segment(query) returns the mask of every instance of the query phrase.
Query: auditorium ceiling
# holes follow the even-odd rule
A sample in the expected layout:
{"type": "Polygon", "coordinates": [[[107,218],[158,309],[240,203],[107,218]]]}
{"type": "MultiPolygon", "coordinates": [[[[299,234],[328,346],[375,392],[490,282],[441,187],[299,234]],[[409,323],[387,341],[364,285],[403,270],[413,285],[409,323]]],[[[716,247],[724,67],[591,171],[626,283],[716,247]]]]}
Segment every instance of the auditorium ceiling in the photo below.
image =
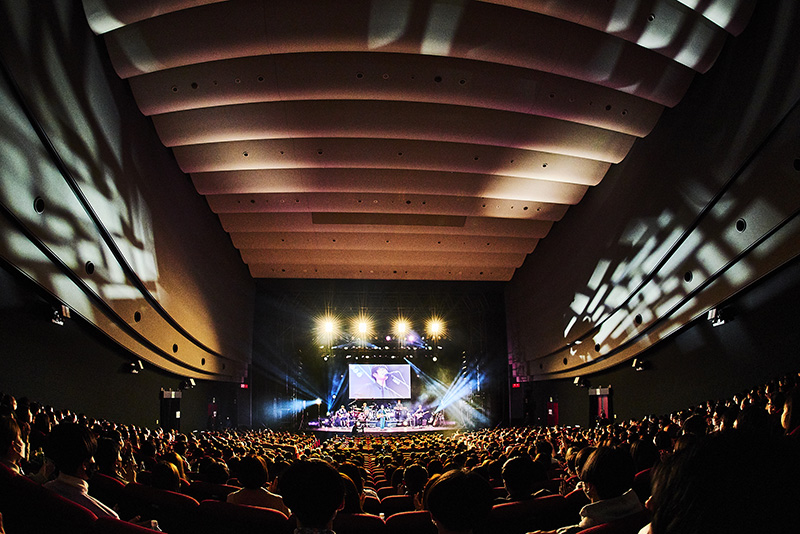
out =
{"type": "Polygon", "coordinates": [[[184,0],[137,2],[122,0],[83,0],[90,27],[103,38],[116,73],[128,82],[141,113],[150,117],[161,140],[219,219],[254,278],[388,279],[508,281],[559,220],[578,203],[655,128],[664,109],[679,105],[693,78],[709,70],[729,35],[738,35],[751,15],[753,0],[668,0],[610,1],[582,0],[390,1],[184,0]]]}

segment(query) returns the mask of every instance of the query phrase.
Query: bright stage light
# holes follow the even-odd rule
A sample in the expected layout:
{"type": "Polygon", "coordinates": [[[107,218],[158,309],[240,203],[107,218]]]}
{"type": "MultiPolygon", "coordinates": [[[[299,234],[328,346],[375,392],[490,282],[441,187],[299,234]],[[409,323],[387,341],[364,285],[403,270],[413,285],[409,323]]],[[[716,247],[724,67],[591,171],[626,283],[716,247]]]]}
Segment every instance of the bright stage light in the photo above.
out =
{"type": "Polygon", "coordinates": [[[339,334],[339,321],[333,315],[327,315],[317,319],[315,328],[317,340],[326,345],[330,345],[339,334]]]}
{"type": "Polygon", "coordinates": [[[374,327],[372,319],[365,315],[361,315],[353,320],[352,329],[355,336],[361,341],[360,345],[363,346],[366,341],[374,334],[374,327]]]}
{"type": "Polygon", "coordinates": [[[403,317],[399,317],[392,323],[394,333],[400,338],[402,338],[411,330],[411,326],[409,321],[403,317]]]}
{"type": "Polygon", "coordinates": [[[435,340],[439,338],[444,336],[445,332],[445,326],[444,322],[441,318],[437,317],[433,317],[426,322],[426,333],[435,340]]]}

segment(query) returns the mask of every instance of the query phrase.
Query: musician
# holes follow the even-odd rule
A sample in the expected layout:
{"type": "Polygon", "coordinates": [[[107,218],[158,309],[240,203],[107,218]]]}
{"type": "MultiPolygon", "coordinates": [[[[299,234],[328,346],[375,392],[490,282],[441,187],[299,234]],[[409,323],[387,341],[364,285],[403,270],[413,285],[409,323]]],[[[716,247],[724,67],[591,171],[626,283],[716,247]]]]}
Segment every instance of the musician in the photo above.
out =
{"type": "Polygon", "coordinates": [[[429,412],[422,409],[422,405],[419,405],[413,415],[414,426],[420,426],[424,421],[425,415],[429,412]]]}
{"type": "Polygon", "coordinates": [[[341,405],[337,411],[335,415],[336,426],[349,426],[349,413],[346,408],[345,405],[341,405]]]}
{"type": "Polygon", "coordinates": [[[400,422],[402,419],[403,412],[405,408],[401,401],[399,400],[398,399],[394,407],[394,416],[396,421],[400,422]]]}

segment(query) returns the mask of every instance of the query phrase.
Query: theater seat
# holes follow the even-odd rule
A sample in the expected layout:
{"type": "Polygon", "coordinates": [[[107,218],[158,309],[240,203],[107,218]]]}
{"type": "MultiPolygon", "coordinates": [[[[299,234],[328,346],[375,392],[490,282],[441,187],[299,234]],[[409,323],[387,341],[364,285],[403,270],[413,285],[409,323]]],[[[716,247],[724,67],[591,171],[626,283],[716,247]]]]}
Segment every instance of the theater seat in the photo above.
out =
{"type": "Polygon", "coordinates": [[[340,514],[335,517],[333,525],[333,530],[338,534],[384,534],[386,529],[385,521],[378,516],[367,514],[340,514]]]}
{"type": "Polygon", "coordinates": [[[240,489],[236,486],[221,484],[217,484],[204,481],[193,481],[182,493],[192,497],[199,501],[207,500],[208,499],[222,501],[226,501],[227,495],[240,489]]]}
{"type": "Polygon", "coordinates": [[[651,492],[651,480],[652,468],[648,468],[637,473],[634,478],[633,489],[643,504],[645,503],[650,496],[651,492]]]}
{"type": "Polygon", "coordinates": [[[94,523],[90,532],[93,534],[153,534],[154,531],[148,528],[124,521],[106,517],[99,517],[94,523]]]}
{"type": "Polygon", "coordinates": [[[5,530],[10,534],[37,534],[45,532],[72,533],[84,533],[90,530],[97,518],[90,510],[51,491],[24,477],[7,472],[0,481],[0,512],[2,512],[5,530]]]}
{"type": "Polygon", "coordinates": [[[429,511],[407,511],[397,513],[387,517],[385,522],[387,534],[437,534],[437,529],[432,522],[429,511]]]}
{"type": "Polygon", "coordinates": [[[122,497],[123,491],[126,484],[119,480],[101,473],[94,473],[89,481],[89,494],[108,506],[113,508],[119,504],[122,497]]]}
{"type": "Polygon", "coordinates": [[[397,513],[407,511],[413,511],[414,509],[413,497],[409,495],[391,495],[381,499],[381,512],[383,512],[386,518],[397,513]]]}
{"type": "Polygon", "coordinates": [[[550,495],[544,497],[523,501],[500,504],[493,506],[485,526],[475,530],[477,534],[495,534],[501,532],[505,534],[523,534],[535,530],[544,529],[544,530],[557,528],[577,521],[578,517],[570,517],[568,504],[564,496],[558,495],[550,495]]]}
{"type": "Polygon", "coordinates": [[[238,534],[291,534],[294,528],[295,521],[287,518],[282,512],[270,509],[211,500],[204,500],[200,504],[196,514],[196,528],[193,532],[197,534],[214,534],[224,532],[230,532],[238,534]]]}
{"type": "Polygon", "coordinates": [[[581,534],[637,534],[643,527],[649,523],[651,519],[651,515],[648,510],[644,509],[643,510],[619,520],[595,526],[581,531],[581,534]]]}
{"type": "Polygon", "coordinates": [[[123,490],[121,506],[121,519],[128,519],[135,516],[139,516],[143,519],[156,519],[161,529],[172,534],[192,534],[199,505],[198,501],[189,496],[174,492],[155,488],[137,483],[129,483],[123,490]]]}
{"type": "Polygon", "coordinates": [[[363,507],[365,512],[369,514],[377,515],[381,512],[380,503],[380,499],[370,495],[367,495],[364,500],[363,507]]]}
{"type": "Polygon", "coordinates": [[[590,500],[582,489],[576,489],[566,495],[565,498],[567,502],[568,513],[573,517],[577,517],[582,507],[590,503],[590,500]]]}
{"type": "Polygon", "coordinates": [[[397,490],[390,485],[388,486],[379,486],[376,491],[377,494],[380,499],[383,499],[389,496],[393,495],[397,495],[397,490]]]}

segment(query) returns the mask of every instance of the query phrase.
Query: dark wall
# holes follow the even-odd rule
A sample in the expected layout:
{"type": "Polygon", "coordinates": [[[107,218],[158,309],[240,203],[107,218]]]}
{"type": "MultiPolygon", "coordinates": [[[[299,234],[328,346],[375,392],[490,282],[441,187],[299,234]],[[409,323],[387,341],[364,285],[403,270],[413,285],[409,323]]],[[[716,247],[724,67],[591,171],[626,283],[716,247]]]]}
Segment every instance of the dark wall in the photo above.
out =
{"type": "MultiPolygon", "coordinates": [[[[613,408],[618,420],[641,417],[650,413],[665,414],[713,399],[728,398],[741,391],[745,391],[787,373],[800,371],[800,267],[800,260],[795,260],[762,282],[726,303],[726,308],[733,312],[734,320],[714,328],[708,320],[701,319],[641,355],[647,369],[638,373],[627,363],[608,371],[586,376],[591,387],[612,386],[613,408]]],[[[543,421],[545,417],[545,403],[551,395],[559,401],[560,425],[589,425],[589,402],[587,389],[574,386],[572,379],[551,382],[535,382],[531,386],[536,405],[536,417],[543,421]]]]}
{"type": "MultiPolygon", "coordinates": [[[[65,319],[62,327],[51,322],[53,306],[34,291],[30,284],[0,268],[0,391],[53,406],[58,409],[68,409],[94,417],[155,428],[160,412],[159,396],[161,388],[178,389],[182,378],[162,372],[150,366],[135,375],[124,371],[123,367],[134,360],[128,352],[109,340],[94,327],[78,319],[65,319]]],[[[228,417],[236,423],[236,391],[238,384],[198,381],[194,389],[184,391],[181,401],[181,431],[206,428],[209,402],[216,397],[222,422],[228,417]]]]}

